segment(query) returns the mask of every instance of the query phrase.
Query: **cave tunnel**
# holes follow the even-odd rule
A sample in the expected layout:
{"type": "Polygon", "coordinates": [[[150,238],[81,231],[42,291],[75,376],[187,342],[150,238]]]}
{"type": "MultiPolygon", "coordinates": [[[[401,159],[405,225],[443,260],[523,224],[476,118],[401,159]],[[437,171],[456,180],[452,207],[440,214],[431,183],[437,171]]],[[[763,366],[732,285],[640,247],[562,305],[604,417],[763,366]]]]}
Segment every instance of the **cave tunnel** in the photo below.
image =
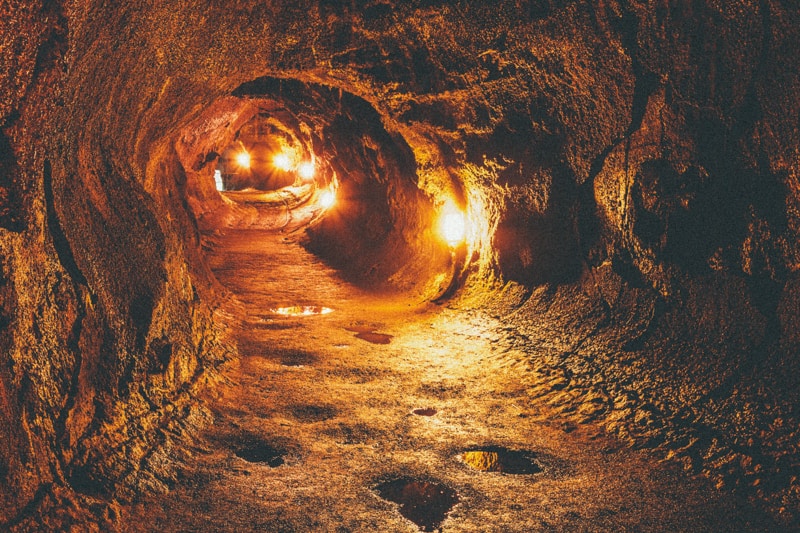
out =
{"type": "Polygon", "coordinates": [[[0,529],[7,531],[800,531],[800,10],[788,1],[450,0],[177,1],[32,0],[5,2],[0,26],[0,529]]]}

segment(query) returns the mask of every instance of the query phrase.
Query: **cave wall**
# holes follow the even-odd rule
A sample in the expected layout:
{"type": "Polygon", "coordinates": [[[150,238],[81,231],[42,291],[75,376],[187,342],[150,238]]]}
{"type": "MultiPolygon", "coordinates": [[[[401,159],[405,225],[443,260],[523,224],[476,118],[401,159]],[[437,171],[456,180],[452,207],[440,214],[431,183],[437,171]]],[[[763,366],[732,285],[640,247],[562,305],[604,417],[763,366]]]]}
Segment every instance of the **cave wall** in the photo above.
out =
{"type": "MultiPolygon", "coordinates": [[[[0,403],[2,411],[0,524],[13,525],[15,518],[33,510],[83,498],[83,512],[96,515],[90,521],[102,523],[114,514],[102,500],[89,511],[92,495],[117,490],[163,489],[170,473],[145,467],[158,460],[171,439],[165,429],[202,416],[187,401],[207,377],[204,372],[224,359],[228,348],[219,340],[224,332],[212,321],[214,303],[206,296],[211,282],[189,264],[202,265],[190,243],[197,238],[170,168],[166,180],[146,191],[147,153],[141,158],[134,143],[149,132],[116,98],[129,90],[124,78],[107,75],[116,66],[108,53],[109,64],[95,64],[95,46],[104,51],[109,44],[93,33],[104,23],[78,8],[56,2],[17,2],[3,19],[3,47],[2,114],[3,225],[2,229],[3,287],[2,370],[0,374],[0,403]],[[90,61],[77,59],[88,52],[90,61]],[[82,497],[64,487],[78,489],[82,497]]],[[[55,529],[66,526],[57,521],[40,527],[55,529]]],[[[150,170],[158,182],[158,169],[150,170]]]]}
{"type": "MultiPolygon", "coordinates": [[[[1,524],[70,482],[84,493],[116,487],[156,487],[164,483],[140,467],[166,437],[156,429],[169,423],[200,376],[222,358],[225,347],[213,315],[216,290],[200,256],[197,228],[186,198],[188,172],[175,148],[182,130],[214,102],[264,75],[340,89],[370,105],[388,134],[402,139],[415,159],[415,186],[437,206],[449,196],[468,206],[473,233],[464,265],[463,305],[491,306],[520,332],[552,338],[531,364],[548,379],[569,379],[601,399],[595,417],[636,445],[677,447],[695,470],[711,468],[723,482],[745,471],[749,491],[758,492],[758,469],[774,473],[776,506],[797,505],[795,432],[797,379],[800,203],[798,132],[800,13],[785,1],[510,1],[491,6],[479,1],[323,1],[301,6],[288,2],[130,2],[125,4],[45,1],[13,3],[0,24],[0,243],[3,269],[0,281],[0,403],[4,438],[0,439],[1,524]],[[571,376],[549,376],[548,358],[570,361],[571,376]],[[693,428],[688,433],[668,432],[669,425],[693,428]]],[[[556,403],[568,414],[580,400],[560,397],[556,403]]]]}
{"type": "Polygon", "coordinates": [[[609,321],[623,321],[631,304],[619,301],[619,280],[625,297],[653,311],[647,327],[623,343],[613,342],[609,349],[644,362],[630,390],[646,391],[649,383],[659,383],[657,389],[639,398],[657,415],[612,410],[613,419],[640,418],[638,443],[672,449],[668,456],[678,456],[688,470],[707,474],[719,485],[766,499],[788,521],[798,502],[798,467],[791,443],[796,437],[798,395],[796,335],[788,327],[797,317],[798,243],[798,127],[796,107],[800,80],[797,53],[799,13],[785,2],[766,2],[632,4],[620,39],[631,57],[639,98],[634,99],[633,120],[628,134],[611,148],[592,184],[602,233],[587,254],[596,276],[587,283],[610,304],[609,321]],[[634,294],[643,288],[658,295],[651,306],[634,294]]]}

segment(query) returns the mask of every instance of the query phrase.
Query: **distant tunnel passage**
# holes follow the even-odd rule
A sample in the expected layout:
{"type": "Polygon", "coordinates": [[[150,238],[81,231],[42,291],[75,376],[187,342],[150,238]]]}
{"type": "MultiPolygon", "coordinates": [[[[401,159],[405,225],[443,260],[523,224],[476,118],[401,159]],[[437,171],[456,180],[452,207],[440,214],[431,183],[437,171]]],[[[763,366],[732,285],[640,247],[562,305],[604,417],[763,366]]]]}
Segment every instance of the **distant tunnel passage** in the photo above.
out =
{"type": "Polygon", "coordinates": [[[466,236],[454,198],[441,191],[438,196],[422,190],[418,178],[414,153],[399,132],[389,133],[375,110],[364,100],[339,89],[291,80],[263,78],[241,85],[232,95],[214,101],[200,117],[187,124],[176,147],[187,182],[185,194],[202,230],[209,231],[226,227],[251,227],[290,231],[307,230],[307,247],[343,272],[344,276],[366,286],[416,292],[430,299],[441,294],[455,271],[451,249],[461,245],[466,236]]]}

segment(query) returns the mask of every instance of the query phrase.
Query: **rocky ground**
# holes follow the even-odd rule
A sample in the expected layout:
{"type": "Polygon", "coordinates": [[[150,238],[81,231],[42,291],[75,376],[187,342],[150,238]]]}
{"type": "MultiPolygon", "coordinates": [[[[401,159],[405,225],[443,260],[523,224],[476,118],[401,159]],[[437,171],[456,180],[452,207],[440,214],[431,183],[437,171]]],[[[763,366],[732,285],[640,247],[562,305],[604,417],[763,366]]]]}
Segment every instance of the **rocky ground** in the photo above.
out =
{"type": "MultiPolygon", "coordinates": [[[[596,398],[586,397],[579,417],[555,414],[551,394],[574,394],[568,382],[535,373],[535,350],[522,351],[514,347],[517,333],[486,313],[406,300],[398,296],[368,294],[341,280],[335,272],[306,251],[292,234],[261,230],[230,230],[207,239],[208,259],[219,280],[233,293],[226,306],[236,333],[241,358],[231,365],[220,384],[203,400],[209,426],[171,452],[177,473],[164,481],[172,490],[123,507],[120,521],[130,531],[432,531],[773,531],[776,525],[748,504],[717,491],[706,480],[688,478],[676,462],[662,462],[611,437],[591,420],[596,398]],[[333,312],[300,316],[282,315],[278,311],[318,313],[325,306],[333,312]]],[[[526,339],[529,346],[545,344],[547,339],[526,339]]]]}

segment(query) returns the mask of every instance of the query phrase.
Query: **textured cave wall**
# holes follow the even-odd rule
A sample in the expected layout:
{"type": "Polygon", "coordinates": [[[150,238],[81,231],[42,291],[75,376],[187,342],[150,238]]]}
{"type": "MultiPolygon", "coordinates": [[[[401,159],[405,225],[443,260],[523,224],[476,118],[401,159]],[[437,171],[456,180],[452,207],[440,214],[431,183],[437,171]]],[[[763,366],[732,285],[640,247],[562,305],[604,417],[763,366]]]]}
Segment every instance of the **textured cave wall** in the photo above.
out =
{"type": "Polygon", "coordinates": [[[620,346],[644,361],[636,388],[647,391],[648,383],[658,383],[656,390],[639,399],[652,407],[664,429],[642,432],[654,447],[663,438],[690,470],[707,472],[720,485],[771,498],[775,508],[797,508],[798,496],[797,423],[798,390],[796,333],[789,326],[797,321],[798,240],[798,92],[800,85],[797,51],[800,22],[797,10],[781,2],[679,3],[647,7],[633,4],[621,19],[620,40],[630,55],[637,86],[630,131],[611,148],[592,184],[603,235],[589,247],[589,263],[596,267],[591,283],[610,307],[609,321],[621,321],[630,305],[619,298],[633,298],[639,307],[653,309],[646,327],[620,346]]]}
{"type": "MultiPolygon", "coordinates": [[[[187,401],[206,370],[224,358],[221,331],[213,325],[212,308],[198,296],[211,284],[200,274],[190,277],[191,239],[197,236],[185,210],[171,169],[148,169],[148,156],[137,152],[136,141],[151,142],[143,118],[116,98],[130,89],[123,78],[108,75],[118,65],[104,53],[93,56],[94,47],[104,50],[111,44],[98,42],[90,16],[54,2],[13,4],[3,19],[2,142],[3,220],[1,237],[3,265],[2,352],[0,363],[0,406],[2,413],[0,522],[13,521],[19,514],[75,497],[63,488],[71,486],[86,494],[107,493],[114,482],[125,490],[163,487],[166,480],[143,472],[168,449],[170,436],[163,430],[200,416],[187,401]],[[159,185],[146,191],[146,175],[159,185]],[[159,171],[168,172],[167,182],[160,181],[159,171]]],[[[107,506],[94,506],[95,522],[110,518],[107,506]]],[[[56,523],[46,527],[57,529],[65,525],[56,523]]]]}
{"type": "MultiPolygon", "coordinates": [[[[574,420],[597,420],[633,445],[659,449],[689,470],[708,474],[718,485],[769,500],[774,510],[791,524],[798,500],[797,414],[798,396],[797,318],[798,188],[798,12],[782,2],[693,3],[609,3],[587,10],[584,29],[626,57],[619,67],[590,60],[590,70],[612,68],[624,78],[624,119],[604,136],[585,115],[615,101],[601,92],[604,78],[591,75],[571,84],[575,96],[549,130],[561,135],[551,146],[549,173],[533,172],[520,195],[511,189],[495,240],[499,267],[508,279],[555,282],[537,288],[519,309],[505,316],[524,337],[550,339],[538,346],[512,341],[511,347],[532,354],[534,371],[543,379],[533,390],[574,420]],[[573,146],[592,147],[587,137],[600,142],[601,150],[578,152],[573,146]],[[557,211],[542,214],[541,199],[548,196],[557,211]]],[[[581,79],[580,61],[559,51],[563,69],[547,68],[561,79],[581,79]]],[[[559,32],[582,20],[574,14],[559,32]]]]}
{"type": "MultiPolygon", "coordinates": [[[[209,210],[221,202],[210,189],[210,173],[191,168],[181,157],[181,136],[210,106],[260,77],[283,78],[344,91],[352,101],[362,101],[400,151],[391,158],[369,162],[364,146],[335,145],[341,172],[365,173],[350,184],[353,195],[398,157],[408,165],[376,190],[398,224],[410,266],[442,251],[414,239],[429,216],[421,206],[453,198],[468,208],[473,236],[464,257],[462,304],[490,307],[520,333],[509,347],[526,353],[541,381],[531,389],[570,416],[599,421],[634,445],[657,448],[720,481],[769,500],[775,508],[798,509],[797,384],[800,337],[798,113],[800,16],[790,3],[773,0],[634,2],[473,1],[353,1],[290,2],[130,2],[121,7],[95,2],[13,2],[10,16],[3,19],[0,112],[0,239],[4,267],[0,282],[0,410],[5,437],[0,442],[1,520],[8,520],[53,482],[90,492],[111,484],[157,488],[160,482],[141,469],[187,384],[221,356],[212,316],[215,289],[201,258],[189,197],[201,198],[209,210]],[[423,193],[404,214],[400,198],[423,193]]],[[[357,251],[359,237],[332,218],[326,231],[357,251]]],[[[378,130],[370,138],[389,143],[378,130]]]]}
{"type": "Polygon", "coordinates": [[[17,5],[2,21],[2,95],[0,107],[2,171],[2,239],[2,349],[0,373],[0,405],[2,409],[0,456],[0,472],[4,489],[0,495],[0,516],[4,521],[14,516],[21,507],[33,500],[41,486],[51,483],[63,475],[60,468],[58,434],[64,431],[63,406],[72,386],[77,360],[72,348],[77,343],[72,326],[78,319],[81,307],[76,286],[58,259],[50,230],[52,207],[45,204],[44,155],[30,149],[32,131],[51,121],[56,102],[46,94],[61,82],[63,71],[59,58],[66,46],[66,24],[59,6],[17,5]]]}

